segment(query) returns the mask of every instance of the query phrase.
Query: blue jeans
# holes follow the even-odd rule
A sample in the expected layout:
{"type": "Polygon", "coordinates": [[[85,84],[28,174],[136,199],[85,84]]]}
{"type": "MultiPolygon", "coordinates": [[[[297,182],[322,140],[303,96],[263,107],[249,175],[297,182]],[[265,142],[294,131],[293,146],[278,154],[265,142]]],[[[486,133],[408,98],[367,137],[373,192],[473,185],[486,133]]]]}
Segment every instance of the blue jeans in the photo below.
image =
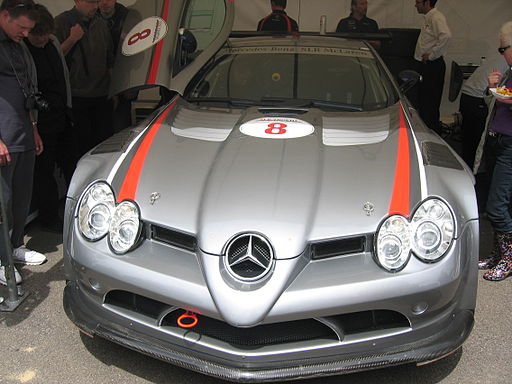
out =
{"type": "Polygon", "coordinates": [[[512,199],[512,136],[497,134],[495,139],[496,141],[496,161],[493,173],[486,210],[489,218],[495,231],[502,232],[512,232],[512,216],[510,211],[510,207],[512,199]]]}

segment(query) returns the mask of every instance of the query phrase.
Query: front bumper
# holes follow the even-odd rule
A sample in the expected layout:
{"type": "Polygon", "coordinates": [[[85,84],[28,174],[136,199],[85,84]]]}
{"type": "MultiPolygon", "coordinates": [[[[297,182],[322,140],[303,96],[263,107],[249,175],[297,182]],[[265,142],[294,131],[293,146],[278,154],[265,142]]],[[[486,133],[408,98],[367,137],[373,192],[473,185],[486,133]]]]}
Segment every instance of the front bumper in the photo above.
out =
{"type": "MultiPolygon", "coordinates": [[[[84,242],[72,233],[66,243],[74,245],[65,250],[66,269],[70,280],[64,292],[64,307],[69,318],[85,333],[102,337],[165,361],[215,377],[238,382],[258,382],[293,379],[352,372],[407,363],[429,362],[458,349],[469,335],[473,326],[477,279],[478,222],[469,222],[447,257],[423,270],[418,261],[410,273],[392,276],[380,270],[380,278],[372,279],[368,276],[378,276],[379,270],[371,268],[376,264],[367,255],[308,264],[289,284],[269,310],[262,325],[311,319],[333,327],[335,315],[377,310],[387,310],[402,314],[408,324],[343,336],[338,340],[319,338],[266,346],[240,348],[229,342],[215,340],[196,329],[186,330],[164,324],[167,314],[179,308],[190,310],[219,322],[225,321],[225,315],[213,299],[200,269],[205,266],[212,269],[216,261],[203,254],[202,265],[194,255],[166,248],[162,253],[162,245],[151,243],[138,249],[135,255],[118,258],[109,257],[105,251],[98,253],[99,245],[84,242]],[[146,298],[147,304],[156,305],[163,314],[153,318],[135,305],[131,309],[106,299],[111,292],[122,292],[146,298]],[[428,304],[423,310],[411,311],[423,302],[428,304]]],[[[228,316],[241,313],[242,304],[228,316]]],[[[257,309],[264,301],[251,303],[257,309]]]]}
{"type": "Polygon", "coordinates": [[[70,282],[66,287],[64,294],[64,307],[69,318],[81,329],[88,334],[98,336],[137,351],[184,368],[222,379],[238,382],[263,382],[313,377],[321,375],[331,375],[361,371],[408,363],[428,362],[444,356],[458,349],[469,335],[474,323],[473,311],[467,310],[461,311],[453,315],[448,325],[428,338],[401,345],[390,346],[385,343],[363,353],[344,353],[285,361],[278,361],[274,364],[260,365],[254,362],[242,363],[235,361],[223,361],[194,349],[193,339],[180,345],[164,341],[127,319],[118,316],[105,309],[97,308],[81,291],[75,283],[70,282]]]}

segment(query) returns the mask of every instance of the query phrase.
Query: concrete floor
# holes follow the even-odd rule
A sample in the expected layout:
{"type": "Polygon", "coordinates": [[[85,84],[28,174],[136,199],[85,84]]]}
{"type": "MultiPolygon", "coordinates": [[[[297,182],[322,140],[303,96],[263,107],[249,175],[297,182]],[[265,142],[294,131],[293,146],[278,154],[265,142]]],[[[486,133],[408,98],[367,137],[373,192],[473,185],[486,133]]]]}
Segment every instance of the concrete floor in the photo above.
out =
{"type": "MultiPolygon", "coordinates": [[[[0,383],[7,384],[25,383],[40,384],[64,383],[68,384],[113,383],[133,384],[138,383],[192,383],[211,384],[224,382],[173,366],[100,339],[91,339],[81,334],[67,318],[62,307],[62,293],[64,286],[64,275],[62,259],[62,239],[60,235],[47,233],[33,226],[26,237],[28,245],[47,254],[49,262],[41,266],[20,268],[24,281],[23,287],[30,294],[20,307],[13,313],[0,312],[0,344],[3,348],[0,363],[0,383]]],[[[469,383],[510,383],[512,375],[512,337],[510,325],[512,302],[508,296],[512,289],[512,277],[502,282],[488,282],[480,278],[475,328],[461,350],[449,357],[430,365],[419,367],[408,365],[354,374],[301,381],[302,384],[361,383],[444,383],[448,384],[469,383]]],[[[487,221],[481,220],[481,252],[487,252],[490,246],[491,229],[487,221]]],[[[0,295],[6,295],[5,287],[0,287],[0,295]]]]}

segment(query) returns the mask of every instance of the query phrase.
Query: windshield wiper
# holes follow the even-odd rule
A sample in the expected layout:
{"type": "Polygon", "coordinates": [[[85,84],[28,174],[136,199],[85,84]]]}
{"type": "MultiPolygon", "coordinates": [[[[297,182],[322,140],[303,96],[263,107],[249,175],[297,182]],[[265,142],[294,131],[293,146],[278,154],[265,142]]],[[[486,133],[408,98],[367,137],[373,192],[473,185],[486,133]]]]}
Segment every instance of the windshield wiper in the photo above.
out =
{"type": "Polygon", "coordinates": [[[187,99],[188,102],[195,103],[226,103],[233,106],[253,106],[262,104],[259,101],[247,99],[229,98],[214,97],[212,98],[191,98],[187,99]]]}
{"type": "Polygon", "coordinates": [[[265,98],[263,98],[261,102],[271,102],[279,107],[292,108],[309,108],[313,107],[320,108],[326,108],[349,111],[363,111],[362,106],[337,102],[326,101],[320,100],[296,99],[265,98]]]}

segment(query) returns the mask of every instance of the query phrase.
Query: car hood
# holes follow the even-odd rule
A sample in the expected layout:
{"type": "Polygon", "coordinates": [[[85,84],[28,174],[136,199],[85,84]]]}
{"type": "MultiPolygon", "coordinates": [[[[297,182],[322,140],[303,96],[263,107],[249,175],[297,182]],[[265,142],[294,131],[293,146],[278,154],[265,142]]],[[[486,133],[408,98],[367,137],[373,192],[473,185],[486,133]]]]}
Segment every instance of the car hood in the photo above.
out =
{"type": "Polygon", "coordinates": [[[132,199],[139,204],[143,221],[194,235],[202,252],[214,255],[223,255],[228,241],[238,234],[246,232],[257,233],[268,239],[274,249],[276,259],[290,259],[300,255],[310,242],[376,231],[383,218],[392,213],[408,214],[421,199],[421,164],[414,135],[410,129],[400,103],[376,112],[327,112],[314,109],[302,111],[250,108],[246,110],[200,108],[177,98],[132,143],[119,159],[109,178],[119,200],[132,199]],[[282,126],[299,137],[282,138],[282,126]]]}

